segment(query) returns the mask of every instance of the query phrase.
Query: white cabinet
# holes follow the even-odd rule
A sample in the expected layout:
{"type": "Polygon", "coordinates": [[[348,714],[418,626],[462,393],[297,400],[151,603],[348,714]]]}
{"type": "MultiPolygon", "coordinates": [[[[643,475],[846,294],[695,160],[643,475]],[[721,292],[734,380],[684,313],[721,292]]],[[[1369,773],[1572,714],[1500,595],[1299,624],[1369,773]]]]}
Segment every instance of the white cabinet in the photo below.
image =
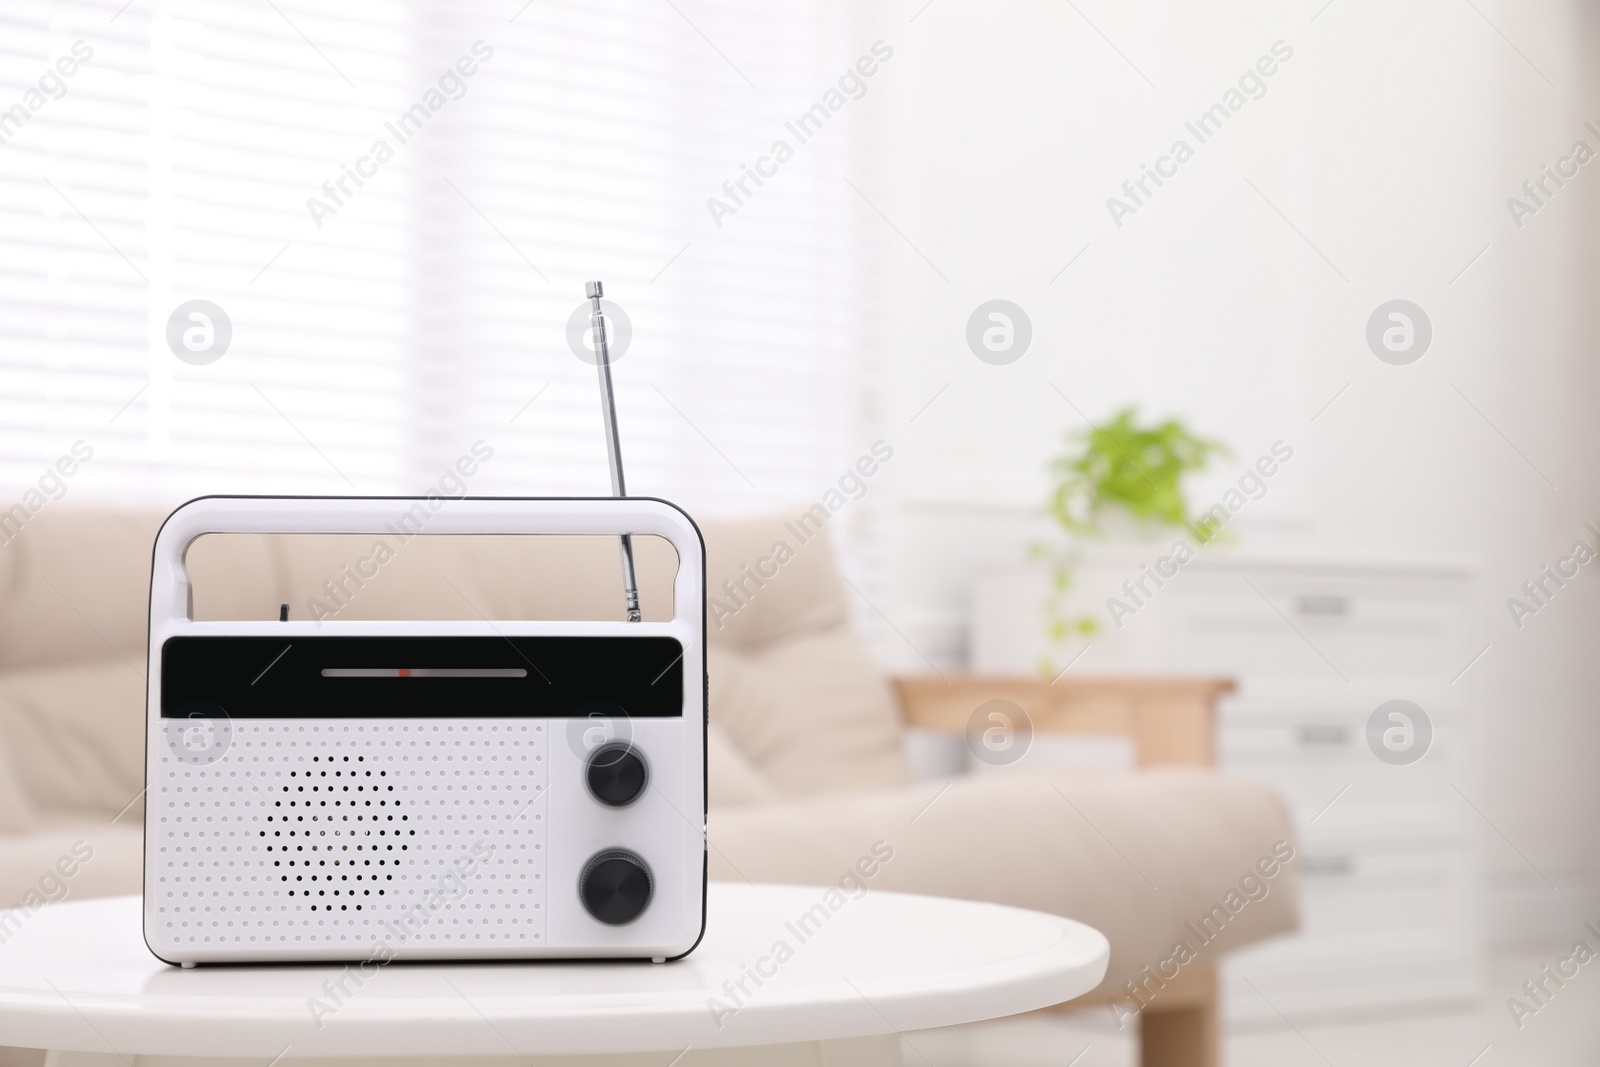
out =
{"type": "Polygon", "coordinates": [[[1122,583],[1136,583],[1160,551],[1121,550],[1089,556],[1075,572],[1072,611],[1097,617],[1103,630],[1088,646],[1050,650],[1043,639],[1045,574],[1035,568],[1001,572],[980,579],[974,592],[971,667],[978,672],[1033,672],[1046,654],[1075,673],[1199,673],[1232,676],[1239,690],[1220,706],[1218,748],[1222,771],[1268,783],[1284,797],[1296,816],[1303,906],[1300,932],[1232,954],[1223,969],[1225,1010],[1230,1021],[1278,1021],[1278,1010],[1295,1019],[1461,1002],[1479,993],[1483,979],[1482,873],[1470,751],[1473,715],[1462,674],[1476,654],[1466,635],[1473,590],[1470,566],[1434,561],[1352,560],[1205,551],[1158,588],[1148,578],[1135,603],[1122,583]],[[1379,758],[1369,741],[1369,720],[1379,705],[1399,698],[1421,707],[1433,732],[1424,756],[1399,765],[1379,758]],[[1114,595],[1135,612],[1114,626],[1105,601],[1114,595]]]}

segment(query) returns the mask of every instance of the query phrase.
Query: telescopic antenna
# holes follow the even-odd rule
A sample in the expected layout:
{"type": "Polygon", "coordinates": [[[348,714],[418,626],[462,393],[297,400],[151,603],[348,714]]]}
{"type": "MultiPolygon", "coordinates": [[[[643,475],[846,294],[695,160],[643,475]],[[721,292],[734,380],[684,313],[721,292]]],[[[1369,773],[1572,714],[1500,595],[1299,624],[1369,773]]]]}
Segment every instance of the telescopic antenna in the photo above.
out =
{"type": "MultiPolygon", "coordinates": [[[[626,495],[616,416],[607,337],[601,302],[603,291],[602,281],[586,282],[585,293],[591,304],[590,320],[598,368],[602,409],[613,496],[620,498],[626,495]]],[[[620,535],[620,548],[628,622],[642,622],[636,579],[631,534],[620,535]]]]}

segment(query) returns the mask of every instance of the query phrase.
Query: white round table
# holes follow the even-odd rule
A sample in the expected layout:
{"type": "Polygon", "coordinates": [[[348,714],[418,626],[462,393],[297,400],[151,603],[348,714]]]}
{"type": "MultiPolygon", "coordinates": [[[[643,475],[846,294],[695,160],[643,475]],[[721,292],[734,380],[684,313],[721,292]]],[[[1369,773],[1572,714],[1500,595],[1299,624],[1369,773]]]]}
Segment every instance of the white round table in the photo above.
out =
{"type": "Polygon", "coordinates": [[[395,964],[384,966],[215,966],[184,970],[161,963],[143,945],[138,897],[53,904],[25,919],[0,949],[0,1045],[50,1049],[49,1067],[159,1067],[167,1057],[190,1057],[185,1065],[378,1057],[416,1063],[473,1060],[511,1064],[688,1067],[693,1064],[899,1064],[899,1032],[999,1017],[1067,1001],[1097,986],[1107,966],[1109,944],[1099,931],[1064,918],[1008,907],[872,890],[856,899],[826,888],[712,884],[706,937],[696,951],[678,962],[395,964]]]}

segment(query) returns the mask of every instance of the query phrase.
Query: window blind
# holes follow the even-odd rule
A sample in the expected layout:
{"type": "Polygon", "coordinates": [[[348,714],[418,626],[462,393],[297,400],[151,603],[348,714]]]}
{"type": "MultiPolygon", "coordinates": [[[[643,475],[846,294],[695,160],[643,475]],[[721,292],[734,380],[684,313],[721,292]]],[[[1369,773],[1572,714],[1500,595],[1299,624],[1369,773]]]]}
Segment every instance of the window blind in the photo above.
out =
{"type": "MultiPolygon", "coordinates": [[[[814,499],[867,444],[869,318],[875,273],[856,187],[868,186],[875,113],[870,83],[800,145],[784,125],[816,103],[871,44],[858,12],[843,2],[758,7],[753,3],[312,4],[303,0],[102,0],[66,5],[20,0],[0,11],[0,108],[23,107],[11,130],[0,110],[0,374],[0,470],[14,498],[80,439],[94,450],[68,490],[83,497],[165,503],[201,492],[422,492],[480,440],[494,451],[469,485],[472,493],[603,494],[608,491],[594,368],[567,348],[567,324],[589,278],[601,278],[632,324],[632,340],[614,368],[630,489],[728,512],[814,499]],[[232,333],[225,353],[173,354],[168,318],[194,300],[219,307],[232,333]],[[721,218],[707,206],[783,138],[794,156],[721,218]],[[93,54],[45,85],[36,110],[29,95],[73,48],[93,54]]],[[[222,321],[181,318],[176,329],[214,344],[222,321]]]]}

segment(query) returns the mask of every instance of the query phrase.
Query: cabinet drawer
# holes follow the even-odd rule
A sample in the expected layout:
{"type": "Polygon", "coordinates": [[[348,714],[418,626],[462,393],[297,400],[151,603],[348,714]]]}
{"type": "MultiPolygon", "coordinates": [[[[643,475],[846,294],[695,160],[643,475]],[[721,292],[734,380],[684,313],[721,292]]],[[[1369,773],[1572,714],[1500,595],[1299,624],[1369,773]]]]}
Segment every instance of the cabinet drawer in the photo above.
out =
{"type": "Polygon", "coordinates": [[[1380,941],[1392,935],[1421,936],[1431,931],[1451,932],[1467,921],[1472,900],[1470,853],[1464,848],[1434,853],[1385,853],[1353,847],[1340,848],[1308,842],[1299,857],[1302,912],[1300,939],[1311,947],[1326,941],[1325,949],[1347,951],[1363,939],[1380,941]]]}
{"type": "Polygon", "coordinates": [[[1414,764],[1394,765],[1380,761],[1367,746],[1364,718],[1330,716],[1271,726],[1224,729],[1219,736],[1219,763],[1227,773],[1270,785],[1292,807],[1300,834],[1389,837],[1456,831],[1468,821],[1466,808],[1451,786],[1465,776],[1464,736],[1458,727],[1435,728],[1425,755],[1414,764]]]}
{"type": "Polygon", "coordinates": [[[1460,604],[1452,599],[1419,598],[1376,582],[1291,575],[1201,574],[1175,597],[1167,651],[1180,659],[1177,669],[1232,673],[1255,678],[1326,678],[1331,680],[1450,678],[1463,666],[1460,604]]]}

